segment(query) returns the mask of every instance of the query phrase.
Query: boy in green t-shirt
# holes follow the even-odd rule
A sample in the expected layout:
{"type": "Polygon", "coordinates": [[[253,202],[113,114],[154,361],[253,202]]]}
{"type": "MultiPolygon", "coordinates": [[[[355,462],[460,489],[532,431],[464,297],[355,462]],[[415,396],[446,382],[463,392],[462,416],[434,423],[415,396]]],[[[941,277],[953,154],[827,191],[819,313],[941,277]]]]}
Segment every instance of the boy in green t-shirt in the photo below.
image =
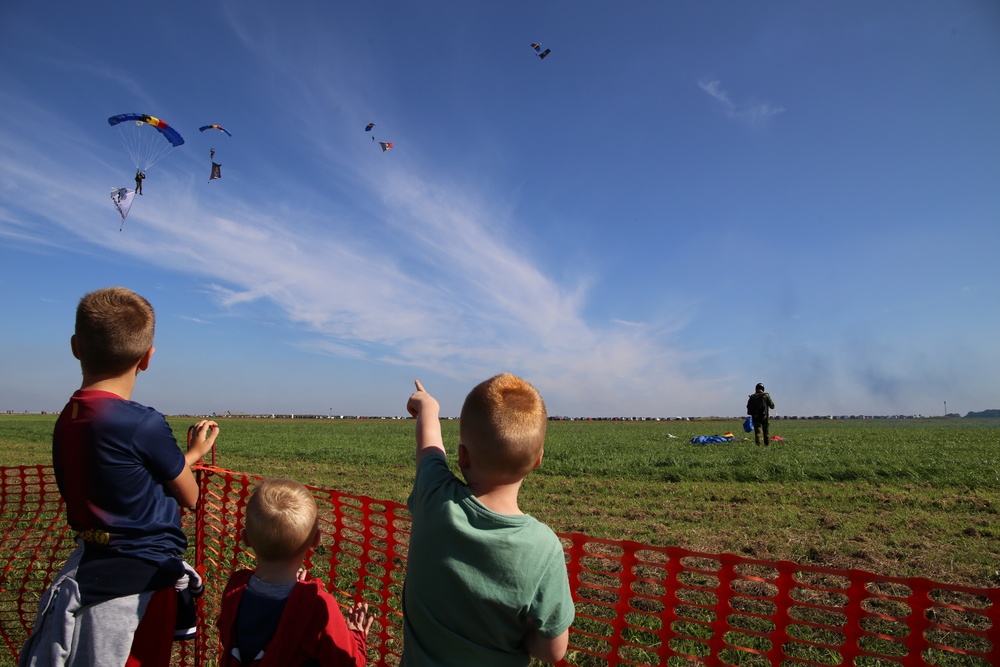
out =
{"type": "Polygon", "coordinates": [[[439,418],[440,404],[417,382],[406,408],[416,420],[416,478],[408,501],[412,524],[403,600],[404,642],[401,667],[432,666],[525,667],[532,657],[554,664],[563,658],[567,649],[569,628],[575,615],[561,542],[549,527],[519,510],[518,493],[523,479],[542,462],[547,416],[543,399],[531,384],[510,374],[500,374],[478,385],[468,394],[461,412],[458,464],[467,483],[463,484],[448,468],[439,418]]]}

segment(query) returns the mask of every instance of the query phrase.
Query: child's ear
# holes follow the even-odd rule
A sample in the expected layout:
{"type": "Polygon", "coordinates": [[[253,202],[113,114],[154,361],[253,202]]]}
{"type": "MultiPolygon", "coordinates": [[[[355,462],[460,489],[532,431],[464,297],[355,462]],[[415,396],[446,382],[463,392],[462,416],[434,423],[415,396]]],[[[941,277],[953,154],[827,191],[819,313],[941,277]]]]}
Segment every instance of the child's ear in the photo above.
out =
{"type": "Polygon", "coordinates": [[[539,455],[537,460],[534,464],[532,468],[532,470],[537,469],[541,465],[544,455],[544,449],[539,455]]]}
{"type": "Polygon", "coordinates": [[[240,539],[247,547],[252,548],[252,545],[248,537],[246,529],[245,528],[240,530],[240,539]]]}
{"type": "Polygon", "coordinates": [[[312,539],[310,544],[310,548],[316,548],[320,543],[321,539],[321,535],[317,527],[314,530],[312,539]]]}
{"type": "Polygon", "coordinates": [[[469,454],[468,450],[465,445],[460,442],[458,448],[458,465],[460,469],[465,470],[469,465],[469,454]]]}
{"type": "Polygon", "coordinates": [[[150,347],[148,351],[140,358],[138,365],[138,370],[143,371],[147,370],[152,356],[155,351],[155,347],[150,347]]]}
{"type": "Polygon", "coordinates": [[[75,334],[71,336],[71,348],[73,355],[76,359],[80,358],[76,340],[75,334]]]}

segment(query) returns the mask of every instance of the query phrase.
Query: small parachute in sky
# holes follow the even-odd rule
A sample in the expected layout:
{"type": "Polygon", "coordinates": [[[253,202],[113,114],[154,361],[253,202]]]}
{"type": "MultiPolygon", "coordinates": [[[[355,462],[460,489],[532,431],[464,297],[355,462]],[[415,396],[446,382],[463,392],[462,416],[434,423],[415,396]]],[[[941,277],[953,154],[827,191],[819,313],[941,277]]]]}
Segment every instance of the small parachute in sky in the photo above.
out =
{"type": "Polygon", "coordinates": [[[381,147],[383,152],[393,148],[393,143],[391,142],[378,142],[381,147]]]}
{"type": "Polygon", "coordinates": [[[203,132],[207,130],[212,129],[218,130],[225,133],[227,136],[232,137],[232,134],[227,130],[219,125],[207,125],[199,128],[200,131],[203,132]]]}
{"type": "Polygon", "coordinates": [[[540,59],[544,59],[548,55],[551,53],[551,49],[546,48],[543,52],[539,43],[535,43],[531,45],[534,50],[540,59]]]}
{"type": "MultiPolygon", "coordinates": [[[[210,150],[211,169],[209,181],[221,178],[221,163],[215,162],[216,150],[213,146],[210,150]]],[[[226,134],[228,137],[232,137],[231,133],[223,127],[214,123],[213,125],[206,125],[199,128],[200,132],[204,132],[207,130],[216,130],[226,134]]]]}
{"type": "Polygon", "coordinates": [[[367,132],[371,132],[376,125],[377,124],[372,122],[366,125],[365,130],[367,132]]]}
{"type": "Polygon", "coordinates": [[[119,213],[122,220],[120,230],[122,231],[125,220],[130,210],[136,191],[125,188],[112,188],[111,193],[111,198],[116,209],[119,213]]]}

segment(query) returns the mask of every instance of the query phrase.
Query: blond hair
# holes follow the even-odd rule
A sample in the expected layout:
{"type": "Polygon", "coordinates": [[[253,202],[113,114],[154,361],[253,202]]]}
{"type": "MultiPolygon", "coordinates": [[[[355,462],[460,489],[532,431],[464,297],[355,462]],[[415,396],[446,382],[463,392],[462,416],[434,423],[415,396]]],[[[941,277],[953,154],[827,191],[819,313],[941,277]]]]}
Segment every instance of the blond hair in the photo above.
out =
{"type": "Polygon", "coordinates": [[[282,561],[301,556],[310,546],[318,526],[316,501],[310,491],[299,482],[289,479],[266,479],[257,486],[247,504],[245,526],[247,540],[259,559],[269,561],[282,561]]]}
{"type": "Polygon", "coordinates": [[[82,297],[77,307],[74,338],[78,357],[85,373],[100,375],[120,374],[139,361],[153,345],[155,326],[155,314],[152,306],[145,298],[124,287],[110,287],[91,292],[82,297]]]}
{"type": "Polygon", "coordinates": [[[543,452],[547,418],[544,401],[535,387],[523,379],[504,372],[479,384],[466,397],[460,416],[460,440],[481,468],[513,480],[519,480],[532,470],[543,452]]]}

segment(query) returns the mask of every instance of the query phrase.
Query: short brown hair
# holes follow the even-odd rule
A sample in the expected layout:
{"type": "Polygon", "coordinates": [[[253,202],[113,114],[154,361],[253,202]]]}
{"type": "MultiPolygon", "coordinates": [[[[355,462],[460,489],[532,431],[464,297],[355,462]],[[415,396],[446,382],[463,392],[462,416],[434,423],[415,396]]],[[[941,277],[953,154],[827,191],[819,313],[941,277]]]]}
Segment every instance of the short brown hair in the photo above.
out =
{"type": "Polygon", "coordinates": [[[521,479],[532,469],[543,451],[547,419],[545,404],[538,390],[527,381],[508,373],[503,373],[478,384],[466,397],[460,416],[460,441],[483,468],[512,479],[521,479]]]}
{"type": "Polygon", "coordinates": [[[303,554],[310,545],[318,525],[317,518],[317,505],[314,497],[306,487],[295,480],[274,478],[264,480],[256,487],[247,504],[245,524],[247,539],[258,559],[269,561],[283,561],[303,554]]]}
{"type": "Polygon", "coordinates": [[[96,374],[114,374],[121,373],[140,360],[153,345],[155,326],[155,314],[152,306],[145,298],[124,287],[110,287],[91,292],[82,297],[76,310],[75,332],[76,350],[84,372],[96,374]]]}

